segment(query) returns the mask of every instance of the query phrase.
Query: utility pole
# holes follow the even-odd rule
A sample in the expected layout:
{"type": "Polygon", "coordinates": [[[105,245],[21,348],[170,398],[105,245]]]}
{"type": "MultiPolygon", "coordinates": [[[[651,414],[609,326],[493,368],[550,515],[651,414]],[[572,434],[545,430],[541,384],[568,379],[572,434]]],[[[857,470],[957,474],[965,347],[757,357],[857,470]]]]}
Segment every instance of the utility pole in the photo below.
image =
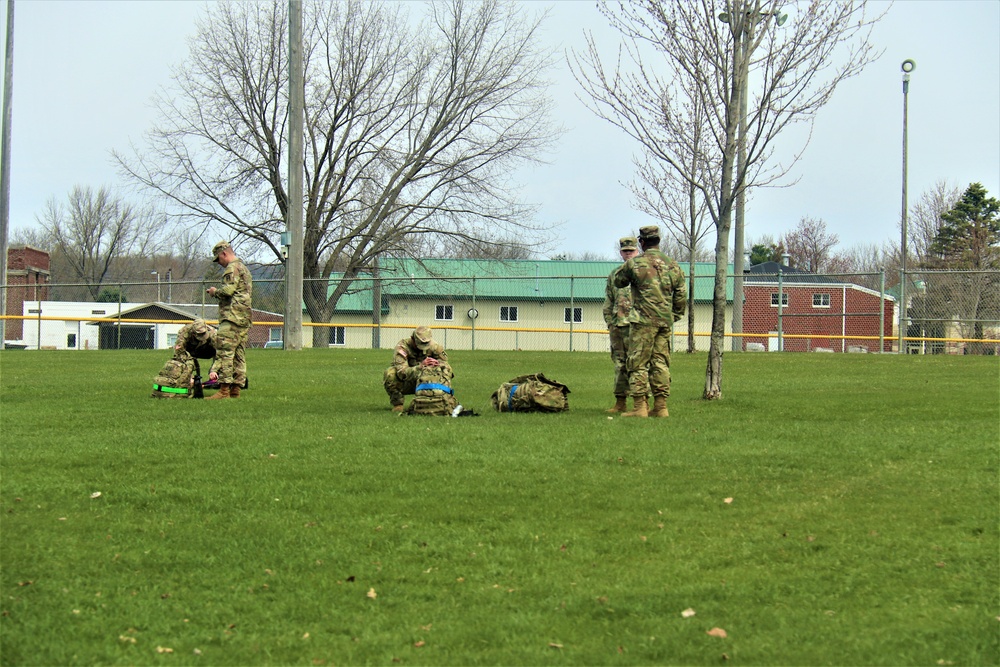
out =
{"type": "MultiPolygon", "coordinates": [[[[7,267],[10,198],[10,170],[13,68],[14,0],[7,0],[6,46],[3,97],[3,127],[0,151],[0,315],[7,315],[7,267]]],[[[2,347],[5,339],[5,320],[0,316],[0,347],[2,347]]]]}
{"type": "Polygon", "coordinates": [[[915,68],[915,60],[907,59],[901,64],[903,88],[903,133],[902,156],[902,189],[901,234],[901,254],[899,320],[899,354],[906,354],[907,310],[906,298],[907,264],[908,209],[907,194],[908,168],[908,93],[910,74],[915,68]]]}
{"type": "Polygon", "coordinates": [[[302,350],[303,248],[303,132],[304,82],[302,48],[302,0],[289,0],[289,121],[288,204],[286,216],[286,227],[289,245],[285,265],[286,294],[283,333],[283,346],[285,350],[302,350]]]}

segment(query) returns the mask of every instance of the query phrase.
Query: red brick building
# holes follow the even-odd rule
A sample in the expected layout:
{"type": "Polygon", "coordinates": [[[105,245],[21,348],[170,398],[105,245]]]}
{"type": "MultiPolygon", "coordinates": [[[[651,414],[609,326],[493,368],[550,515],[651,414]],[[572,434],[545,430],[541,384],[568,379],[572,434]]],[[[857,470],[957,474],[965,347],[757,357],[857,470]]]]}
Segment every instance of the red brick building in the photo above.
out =
{"type": "MultiPolygon", "coordinates": [[[[11,246],[7,252],[7,273],[5,282],[6,288],[5,315],[21,316],[23,312],[24,301],[41,301],[48,300],[49,294],[48,284],[50,279],[50,258],[47,252],[28,246],[11,246]]],[[[3,340],[16,341],[23,339],[23,323],[21,319],[5,319],[3,340]]]]}
{"type": "Polygon", "coordinates": [[[889,353],[893,348],[895,301],[892,297],[836,277],[824,276],[770,262],[751,266],[744,280],[743,337],[744,349],[778,350],[780,329],[780,350],[791,351],[879,352],[880,331],[883,337],[882,351],[889,353]],[[781,275],[780,285],[778,275],[780,269],[781,275]]]}

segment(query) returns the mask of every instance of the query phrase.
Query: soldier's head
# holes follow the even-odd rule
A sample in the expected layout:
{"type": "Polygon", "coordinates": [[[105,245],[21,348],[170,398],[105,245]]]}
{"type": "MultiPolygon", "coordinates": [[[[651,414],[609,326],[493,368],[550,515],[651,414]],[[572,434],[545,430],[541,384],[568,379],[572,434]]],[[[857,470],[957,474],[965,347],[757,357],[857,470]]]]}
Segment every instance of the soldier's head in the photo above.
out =
{"type": "Polygon", "coordinates": [[[624,237],[619,240],[619,249],[620,255],[623,261],[627,261],[633,257],[638,253],[638,245],[635,237],[624,237]]]}
{"type": "Polygon", "coordinates": [[[417,348],[423,351],[427,350],[433,341],[432,342],[431,328],[422,325],[417,327],[411,335],[411,341],[417,348]]]}
{"type": "Polygon", "coordinates": [[[218,242],[213,246],[212,253],[214,258],[213,262],[220,264],[222,267],[226,267],[235,257],[235,253],[233,251],[229,242],[223,240],[218,242]]]}
{"type": "Polygon", "coordinates": [[[658,247],[660,240],[660,234],[658,226],[652,225],[640,227],[639,242],[643,250],[658,247]]]}

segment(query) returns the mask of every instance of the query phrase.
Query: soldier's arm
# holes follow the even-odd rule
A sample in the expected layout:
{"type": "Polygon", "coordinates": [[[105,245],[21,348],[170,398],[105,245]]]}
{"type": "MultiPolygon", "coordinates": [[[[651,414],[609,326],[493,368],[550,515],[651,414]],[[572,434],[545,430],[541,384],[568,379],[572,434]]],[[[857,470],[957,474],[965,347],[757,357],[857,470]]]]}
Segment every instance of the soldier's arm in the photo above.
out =
{"type": "Polygon", "coordinates": [[[687,285],[683,270],[677,265],[675,274],[673,276],[673,315],[674,321],[680,320],[686,312],[687,306],[687,285]]]}
{"type": "Polygon", "coordinates": [[[236,271],[235,263],[231,263],[226,269],[222,277],[221,286],[216,289],[215,294],[217,298],[221,296],[232,296],[237,290],[239,281],[239,277],[236,271]]]}
{"type": "Polygon", "coordinates": [[[630,259],[621,267],[615,272],[613,282],[616,287],[621,288],[625,287],[631,284],[632,266],[633,268],[632,260],[630,259]]]}
{"type": "Polygon", "coordinates": [[[605,295],[602,311],[605,322],[607,326],[611,326],[616,302],[614,295],[614,286],[610,276],[606,284],[605,295]]]}

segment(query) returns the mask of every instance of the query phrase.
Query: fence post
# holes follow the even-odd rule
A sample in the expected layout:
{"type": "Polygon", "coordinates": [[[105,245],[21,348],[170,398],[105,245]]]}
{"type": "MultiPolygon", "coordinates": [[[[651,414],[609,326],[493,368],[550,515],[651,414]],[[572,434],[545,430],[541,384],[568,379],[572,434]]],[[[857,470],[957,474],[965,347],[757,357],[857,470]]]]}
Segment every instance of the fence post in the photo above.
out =
{"type": "Polygon", "coordinates": [[[898,342],[898,354],[906,354],[905,345],[905,336],[906,328],[905,319],[906,315],[905,312],[906,308],[905,301],[905,284],[906,276],[905,269],[901,267],[900,272],[899,295],[898,334],[897,338],[898,342]]]}
{"type": "Polygon", "coordinates": [[[885,305],[885,274],[884,267],[880,267],[879,271],[880,281],[880,321],[879,352],[880,354],[884,353],[884,335],[885,313],[884,307],[885,305]]]}
{"type": "Polygon", "coordinates": [[[777,322],[778,344],[778,351],[784,351],[783,344],[783,272],[779,265],[778,274],[778,305],[777,322]]]}
{"type": "Polygon", "coordinates": [[[121,319],[122,299],[124,286],[123,283],[119,283],[118,298],[116,337],[117,339],[116,347],[117,351],[121,349],[121,330],[122,326],[121,319]]]}
{"type": "MultiPolygon", "coordinates": [[[[471,297],[472,305],[472,310],[478,317],[478,311],[476,307],[476,278],[472,276],[472,282],[471,289],[472,293],[471,297]]],[[[472,351],[475,351],[476,333],[476,323],[477,317],[472,317],[471,346],[472,351]]]]}
{"type": "Polygon", "coordinates": [[[575,312],[574,305],[574,276],[570,275],[570,300],[569,323],[569,351],[573,352],[574,316],[575,312]]]}

